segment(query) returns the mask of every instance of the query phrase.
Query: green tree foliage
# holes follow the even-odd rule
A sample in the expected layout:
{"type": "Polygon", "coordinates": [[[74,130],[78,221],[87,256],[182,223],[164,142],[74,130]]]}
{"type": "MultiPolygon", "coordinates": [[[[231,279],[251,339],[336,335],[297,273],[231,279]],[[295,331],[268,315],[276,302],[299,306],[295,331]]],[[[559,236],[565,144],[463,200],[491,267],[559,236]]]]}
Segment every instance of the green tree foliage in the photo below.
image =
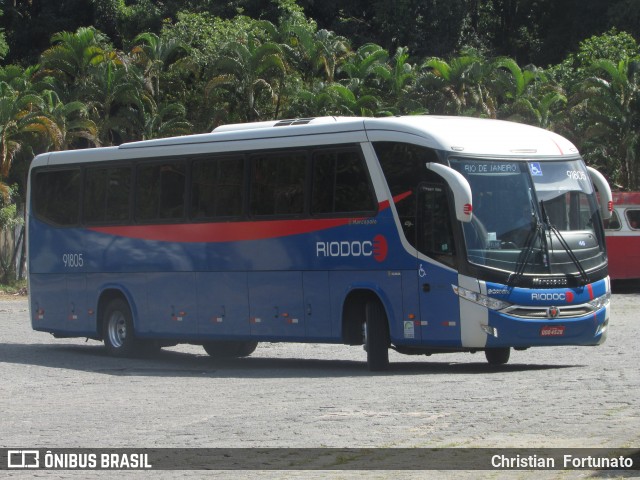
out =
{"type": "Polygon", "coordinates": [[[583,87],[579,95],[580,101],[574,108],[579,112],[587,158],[592,158],[608,170],[612,180],[633,190],[637,190],[639,169],[638,160],[640,144],[640,61],[626,59],[615,62],[605,58],[593,62],[591,68],[592,75],[583,80],[583,87]]]}
{"type": "MultiPolygon", "coordinates": [[[[6,37],[4,30],[4,29],[0,28],[0,61],[6,57],[9,51],[9,46],[7,42],[6,37]]],[[[0,9],[0,17],[2,17],[3,13],[3,9],[0,9]]]]}
{"type": "MultiPolygon", "coordinates": [[[[587,160],[624,188],[638,188],[639,119],[637,26],[626,20],[635,18],[631,0],[585,1],[578,7],[568,0],[485,0],[366,2],[287,0],[238,0],[231,2],[172,0],[73,0],[61,3],[33,0],[4,6],[0,27],[5,29],[10,61],[20,60],[24,66],[6,65],[0,69],[0,189],[16,182],[24,194],[24,179],[30,158],[43,151],[117,144],[126,141],[208,131],[220,124],[301,116],[336,115],[388,115],[421,113],[480,116],[524,122],[555,130],[574,140],[587,160]],[[609,28],[618,23],[630,26],[627,31],[609,28]],[[15,44],[32,34],[29,46],[15,44]],[[48,23],[42,20],[45,13],[52,16],[48,23]]],[[[4,51],[0,35],[0,58],[4,51]]]]}

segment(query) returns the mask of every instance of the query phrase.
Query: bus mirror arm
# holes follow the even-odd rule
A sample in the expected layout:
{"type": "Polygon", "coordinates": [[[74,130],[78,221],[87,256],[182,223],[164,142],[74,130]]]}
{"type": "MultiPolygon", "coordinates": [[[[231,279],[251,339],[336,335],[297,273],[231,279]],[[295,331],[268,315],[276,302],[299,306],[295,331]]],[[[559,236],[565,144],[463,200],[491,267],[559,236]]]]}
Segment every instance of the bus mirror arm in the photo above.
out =
{"type": "Polygon", "coordinates": [[[587,169],[590,175],[592,182],[598,191],[599,195],[600,210],[604,220],[611,219],[613,208],[613,199],[611,190],[609,184],[602,174],[593,168],[587,166],[587,169]]]}
{"type": "Polygon", "coordinates": [[[464,222],[469,222],[473,219],[472,197],[471,186],[464,176],[457,171],[445,165],[429,162],[426,167],[444,178],[454,195],[455,211],[457,220],[464,222]]]}

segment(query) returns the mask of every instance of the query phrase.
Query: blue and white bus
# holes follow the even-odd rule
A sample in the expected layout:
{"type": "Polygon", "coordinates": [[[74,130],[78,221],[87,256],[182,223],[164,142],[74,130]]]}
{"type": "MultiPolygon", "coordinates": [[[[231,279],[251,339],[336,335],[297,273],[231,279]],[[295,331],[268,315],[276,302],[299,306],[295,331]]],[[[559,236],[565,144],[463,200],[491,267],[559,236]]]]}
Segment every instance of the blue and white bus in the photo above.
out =
{"type": "Polygon", "coordinates": [[[211,356],[247,356],[263,341],[322,342],[364,346],[370,370],[387,369],[389,347],[405,354],[484,351],[489,364],[507,363],[511,348],[522,350],[535,346],[598,345],[604,341],[608,324],[610,291],[603,222],[611,213],[611,191],[603,175],[586,166],[572,143],[549,131],[510,122],[452,117],[413,116],[390,118],[316,118],[221,126],[211,133],[130,143],[115,147],[48,153],[37,156],[30,167],[27,211],[30,309],[33,329],[61,337],[86,337],[104,341],[108,353],[125,357],[145,348],[185,343],[201,344],[211,356]]]}

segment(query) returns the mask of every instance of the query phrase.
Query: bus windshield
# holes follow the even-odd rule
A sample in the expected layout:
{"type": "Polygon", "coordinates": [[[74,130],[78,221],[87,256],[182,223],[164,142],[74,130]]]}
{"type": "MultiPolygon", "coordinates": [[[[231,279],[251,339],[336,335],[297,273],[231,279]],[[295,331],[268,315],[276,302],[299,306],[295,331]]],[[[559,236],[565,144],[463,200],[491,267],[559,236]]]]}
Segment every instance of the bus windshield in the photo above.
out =
{"type": "Polygon", "coordinates": [[[581,160],[557,161],[485,160],[464,158],[451,161],[451,166],[466,177],[471,187],[473,196],[473,220],[463,226],[468,261],[473,264],[507,272],[518,272],[525,274],[578,275],[600,267],[606,260],[599,214],[594,193],[586,168],[581,160]]]}

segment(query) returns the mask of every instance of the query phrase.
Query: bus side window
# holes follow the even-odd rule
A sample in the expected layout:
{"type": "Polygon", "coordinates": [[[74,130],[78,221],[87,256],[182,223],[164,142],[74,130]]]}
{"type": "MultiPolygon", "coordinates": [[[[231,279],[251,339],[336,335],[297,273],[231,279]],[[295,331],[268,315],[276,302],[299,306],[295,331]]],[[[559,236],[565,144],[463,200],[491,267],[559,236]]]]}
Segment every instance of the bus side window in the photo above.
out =
{"type": "Polygon", "coordinates": [[[41,171],[35,174],[33,183],[34,199],[34,211],[37,216],[56,225],[67,226],[78,224],[80,211],[81,174],[80,169],[41,171]]]}
{"type": "Polygon", "coordinates": [[[420,234],[419,239],[419,250],[428,255],[437,258],[444,263],[453,265],[455,252],[448,198],[445,184],[432,184],[424,183],[419,186],[419,193],[418,222],[420,234]]]}
{"type": "Polygon", "coordinates": [[[163,220],[176,220],[184,217],[185,205],[186,177],[185,172],[185,161],[172,161],[159,164],[140,165],[137,170],[136,191],[136,219],[144,221],[163,220]]]}
{"type": "Polygon", "coordinates": [[[315,215],[324,214],[340,214],[360,212],[374,212],[376,206],[367,171],[362,158],[355,149],[347,151],[317,151],[313,157],[313,177],[311,207],[311,213],[315,215]]]}
{"type": "Polygon", "coordinates": [[[619,230],[621,229],[621,225],[620,220],[616,211],[614,210],[613,209],[611,218],[607,220],[605,220],[605,228],[608,230],[619,230]]]}
{"type": "Polygon", "coordinates": [[[437,161],[437,156],[433,150],[429,148],[411,144],[396,142],[375,142],[373,145],[387,181],[392,197],[401,197],[402,199],[395,203],[401,225],[406,239],[413,247],[418,248],[417,212],[418,206],[418,185],[423,182],[439,182],[439,178],[436,174],[426,168],[426,163],[437,161]]]}
{"type": "Polygon", "coordinates": [[[192,166],[191,213],[193,219],[202,219],[224,217],[236,217],[241,215],[243,210],[244,162],[243,157],[229,157],[227,158],[208,158],[195,160],[192,166]]]}
{"type": "Polygon", "coordinates": [[[97,168],[88,168],[85,172],[83,203],[83,215],[85,223],[103,223],[108,222],[121,223],[129,221],[129,211],[131,186],[132,168],[127,166],[125,167],[97,168]]]}
{"type": "Polygon", "coordinates": [[[276,215],[299,215],[304,213],[304,207],[307,159],[305,153],[297,152],[283,152],[276,154],[256,155],[251,158],[252,167],[251,174],[251,214],[259,216],[276,215]]]}
{"type": "Polygon", "coordinates": [[[640,230],[640,209],[627,209],[625,213],[627,220],[629,225],[632,230],[640,230]]]}

